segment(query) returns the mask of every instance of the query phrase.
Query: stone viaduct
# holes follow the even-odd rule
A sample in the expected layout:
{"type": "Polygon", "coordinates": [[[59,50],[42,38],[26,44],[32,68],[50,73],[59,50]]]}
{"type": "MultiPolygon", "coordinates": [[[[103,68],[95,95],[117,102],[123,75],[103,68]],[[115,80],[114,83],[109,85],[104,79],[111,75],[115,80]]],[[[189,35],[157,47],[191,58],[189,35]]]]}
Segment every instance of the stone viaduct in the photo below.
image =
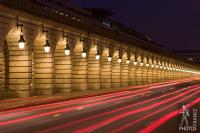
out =
{"type": "Polygon", "coordinates": [[[36,95],[52,95],[56,93],[63,93],[76,91],[93,89],[114,88],[152,83],[191,77],[198,75],[198,66],[188,63],[176,57],[170,53],[156,45],[150,40],[142,38],[136,34],[131,36],[122,32],[106,28],[101,24],[86,16],[82,16],[75,12],[62,12],[52,8],[37,4],[29,0],[6,0],[0,3],[0,98],[11,97],[26,97],[36,95]]]}

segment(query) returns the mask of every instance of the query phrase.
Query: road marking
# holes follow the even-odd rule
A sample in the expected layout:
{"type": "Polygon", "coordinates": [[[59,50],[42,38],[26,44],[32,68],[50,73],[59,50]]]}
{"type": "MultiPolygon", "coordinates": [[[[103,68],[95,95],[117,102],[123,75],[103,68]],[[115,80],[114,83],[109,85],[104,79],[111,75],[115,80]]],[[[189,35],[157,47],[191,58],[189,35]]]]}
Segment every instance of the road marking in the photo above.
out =
{"type": "Polygon", "coordinates": [[[81,110],[85,108],[81,106],[82,107],[80,107],[75,110],[81,110]]]}
{"type": "Polygon", "coordinates": [[[53,117],[58,117],[59,116],[63,114],[54,114],[53,117]]]}

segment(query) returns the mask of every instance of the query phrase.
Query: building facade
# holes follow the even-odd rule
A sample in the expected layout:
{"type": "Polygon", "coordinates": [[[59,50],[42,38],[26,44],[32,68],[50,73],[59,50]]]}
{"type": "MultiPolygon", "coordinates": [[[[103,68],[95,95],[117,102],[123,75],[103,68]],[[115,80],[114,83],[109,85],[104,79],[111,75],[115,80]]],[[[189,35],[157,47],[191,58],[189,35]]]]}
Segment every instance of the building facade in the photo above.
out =
{"type": "Polygon", "coordinates": [[[67,7],[57,8],[45,5],[35,0],[5,0],[0,3],[0,82],[0,98],[11,97],[26,97],[36,95],[52,95],[56,93],[63,93],[84,90],[110,88],[114,88],[137,85],[152,83],[184,78],[188,78],[199,74],[199,67],[188,63],[182,60],[178,59],[173,55],[156,45],[150,40],[134,31],[116,25],[112,27],[108,27],[94,19],[90,18],[90,14],[86,11],[78,10],[74,8],[67,7]]]}

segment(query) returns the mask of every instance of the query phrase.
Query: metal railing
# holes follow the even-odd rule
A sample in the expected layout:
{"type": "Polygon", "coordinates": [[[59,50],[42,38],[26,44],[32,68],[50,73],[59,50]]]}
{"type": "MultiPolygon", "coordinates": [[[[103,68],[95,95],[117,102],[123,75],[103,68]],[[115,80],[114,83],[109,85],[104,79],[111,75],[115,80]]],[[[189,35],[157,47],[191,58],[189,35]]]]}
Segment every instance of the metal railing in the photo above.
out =
{"type": "Polygon", "coordinates": [[[139,36],[131,35],[126,35],[111,29],[105,28],[105,25],[104,25],[96,20],[88,17],[76,16],[70,15],[74,13],[70,12],[60,11],[61,10],[57,9],[44,5],[40,5],[36,3],[34,3],[34,0],[5,0],[1,1],[2,4],[15,9],[24,11],[25,12],[32,14],[36,16],[52,20],[57,21],[64,24],[81,29],[89,32],[111,38],[117,41],[131,44],[131,43],[148,50],[153,50],[151,51],[160,52],[165,50],[163,49],[162,49],[150,42],[139,36]],[[78,19],[73,19],[73,17],[79,17],[79,22],[78,19]],[[140,43],[134,43],[137,41],[142,42],[140,43]]]}

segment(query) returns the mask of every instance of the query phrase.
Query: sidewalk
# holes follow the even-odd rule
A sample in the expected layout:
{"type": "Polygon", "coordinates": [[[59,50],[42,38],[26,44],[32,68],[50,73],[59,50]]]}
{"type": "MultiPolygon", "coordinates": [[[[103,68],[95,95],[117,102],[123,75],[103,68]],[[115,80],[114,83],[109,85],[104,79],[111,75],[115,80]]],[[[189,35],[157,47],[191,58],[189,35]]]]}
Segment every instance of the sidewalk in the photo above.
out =
{"type": "MultiPolygon", "coordinates": [[[[125,91],[131,88],[125,87],[121,87],[123,88],[115,88],[105,89],[95,90],[79,91],[68,93],[61,93],[56,94],[53,96],[36,96],[24,98],[16,98],[12,99],[0,100],[0,111],[8,110],[18,108],[32,106],[40,105],[45,104],[53,103],[58,102],[75,99],[80,98],[96,96],[106,94],[122,91],[125,91]]],[[[134,88],[136,87],[131,86],[134,88]]]]}
{"type": "MultiPolygon", "coordinates": [[[[148,84],[146,85],[132,86],[116,88],[112,88],[95,90],[79,91],[68,93],[64,93],[56,94],[52,96],[36,96],[24,98],[18,98],[12,99],[0,100],[0,111],[8,110],[13,109],[24,107],[40,105],[45,104],[53,103],[58,102],[75,99],[80,98],[96,96],[106,94],[117,92],[130,90],[134,89],[138,89],[155,85],[163,84],[167,82],[162,82],[160,83],[148,84]]],[[[176,81],[178,81],[177,79],[176,81]]]]}

